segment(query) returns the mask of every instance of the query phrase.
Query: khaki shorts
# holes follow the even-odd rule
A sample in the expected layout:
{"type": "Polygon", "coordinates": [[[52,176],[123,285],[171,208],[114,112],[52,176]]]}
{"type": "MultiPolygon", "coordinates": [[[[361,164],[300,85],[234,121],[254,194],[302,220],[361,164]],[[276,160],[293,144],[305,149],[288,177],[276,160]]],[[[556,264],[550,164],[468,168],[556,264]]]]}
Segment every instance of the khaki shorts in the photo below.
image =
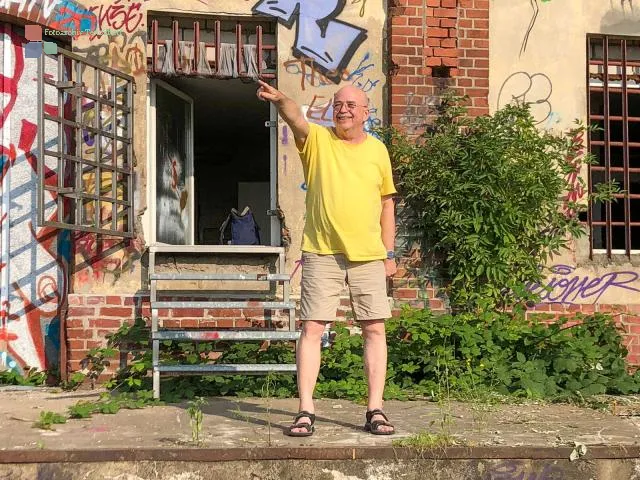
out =
{"type": "Polygon", "coordinates": [[[327,255],[321,255],[307,252],[303,252],[303,258],[301,289],[301,320],[310,320],[331,322],[336,320],[336,312],[339,306],[341,294],[346,283],[349,287],[354,316],[357,321],[386,319],[391,317],[391,311],[387,297],[386,278],[383,260],[354,262],[348,260],[343,254],[327,255]]]}

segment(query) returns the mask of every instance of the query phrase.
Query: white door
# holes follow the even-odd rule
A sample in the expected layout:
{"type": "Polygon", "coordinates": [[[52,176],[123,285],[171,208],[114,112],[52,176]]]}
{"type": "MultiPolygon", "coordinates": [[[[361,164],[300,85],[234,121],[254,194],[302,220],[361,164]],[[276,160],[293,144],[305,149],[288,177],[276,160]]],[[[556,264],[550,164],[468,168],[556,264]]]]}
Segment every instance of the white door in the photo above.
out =
{"type": "Polygon", "coordinates": [[[152,188],[151,208],[155,210],[152,242],[177,245],[194,244],[194,191],[193,168],[193,101],[189,96],[172,86],[160,80],[152,79],[151,84],[150,112],[151,116],[152,144],[150,149],[153,168],[151,172],[150,185],[155,179],[155,188],[152,188]]]}

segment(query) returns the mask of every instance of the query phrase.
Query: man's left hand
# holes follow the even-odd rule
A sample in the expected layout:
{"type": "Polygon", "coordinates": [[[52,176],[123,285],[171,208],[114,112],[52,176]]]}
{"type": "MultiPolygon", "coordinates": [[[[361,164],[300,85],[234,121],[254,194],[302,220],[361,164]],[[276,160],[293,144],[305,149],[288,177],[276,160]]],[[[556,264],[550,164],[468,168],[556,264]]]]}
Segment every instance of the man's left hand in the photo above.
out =
{"type": "Polygon", "coordinates": [[[387,277],[393,277],[397,271],[397,267],[396,260],[394,259],[385,259],[384,261],[384,265],[386,276],[387,277]]]}

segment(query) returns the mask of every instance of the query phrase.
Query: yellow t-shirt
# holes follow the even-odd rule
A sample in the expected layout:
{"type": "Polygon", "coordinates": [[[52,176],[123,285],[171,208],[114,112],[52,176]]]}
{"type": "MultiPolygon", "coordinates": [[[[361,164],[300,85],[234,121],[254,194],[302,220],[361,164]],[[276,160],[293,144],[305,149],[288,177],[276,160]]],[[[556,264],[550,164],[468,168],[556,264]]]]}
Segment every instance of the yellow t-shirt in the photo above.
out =
{"type": "Polygon", "coordinates": [[[382,209],[381,196],[396,194],[388,151],[383,143],[370,135],[361,144],[350,144],[339,139],[331,128],[309,123],[310,130],[303,148],[299,151],[302,162],[307,189],[306,196],[306,218],[302,244],[303,251],[321,254],[343,253],[351,261],[366,261],[386,258],[386,249],[382,241],[380,219],[382,209]]]}

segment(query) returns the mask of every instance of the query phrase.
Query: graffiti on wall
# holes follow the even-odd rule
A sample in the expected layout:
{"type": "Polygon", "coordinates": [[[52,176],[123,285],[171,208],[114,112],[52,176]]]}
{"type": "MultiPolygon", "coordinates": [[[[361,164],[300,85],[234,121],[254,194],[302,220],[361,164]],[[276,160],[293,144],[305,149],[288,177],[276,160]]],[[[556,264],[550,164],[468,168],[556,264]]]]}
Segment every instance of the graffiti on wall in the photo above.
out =
{"type": "Polygon", "coordinates": [[[74,0],[0,0],[0,13],[4,13],[22,18],[35,23],[39,23],[60,30],[91,31],[97,29],[97,16],[74,0]]]}
{"type": "Polygon", "coordinates": [[[303,2],[299,0],[259,0],[252,9],[253,13],[274,17],[284,26],[291,28],[296,24],[296,34],[293,49],[293,56],[297,58],[312,58],[315,67],[334,83],[339,83],[341,79],[339,72],[343,71],[359,47],[367,38],[366,30],[343,21],[336,19],[345,6],[346,0],[310,0],[303,2]]]}
{"type": "Polygon", "coordinates": [[[79,48],[74,48],[74,52],[84,54],[88,60],[95,62],[99,65],[116,69],[124,73],[132,75],[137,75],[144,72],[146,67],[146,32],[140,31],[131,35],[125,34],[107,36],[108,43],[93,43],[87,47],[79,48]]]}
{"type": "Polygon", "coordinates": [[[187,136],[187,128],[185,112],[187,106],[186,101],[167,90],[158,86],[156,90],[157,131],[156,138],[156,150],[157,154],[156,169],[156,240],[168,244],[186,244],[189,240],[189,217],[188,208],[189,194],[186,182],[187,136]]]}
{"type": "Polygon", "coordinates": [[[510,103],[524,104],[527,103],[530,105],[531,113],[538,124],[546,122],[552,114],[553,110],[550,100],[553,90],[553,86],[549,77],[543,73],[537,73],[531,74],[527,72],[521,71],[512,74],[507,77],[500,88],[498,96],[497,107],[499,109],[510,103]]]}
{"type": "Polygon", "coordinates": [[[318,88],[335,84],[329,77],[339,78],[339,82],[346,82],[350,83],[366,93],[370,92],[378,86],[380,80],[372,77],[375,72],[375,65],[372,59],[372,55],[368,52],[363,55],[355,69],[351,72],[346,69],[325,74],[316,68],[313,59],[306,57],[297,58],[286,61],[283,65],[287,73],[300,76],[300,85],[303,92],[307,86],[318,88]]]}
{"type": "Polygon", "coordinates": [[[111,3],[107,4],[102,4],[89,7],[90,11],[97,15],[97,19],[99,28],[96,34],[91,35],[89,39],[100,38],[102,31],[113,30],[123,31],[129,34],[136,32],[140,27],[144,27],[143,21],[144,19],[144,2],[149,1],[138,2],[131,0],[115,0],[111,3]]]}
{"type": "Polygon", "coordinates": [[[607,293],[613,292],[619,295],[624,293],[637,295],[640,291],[640,284],[636,284],[640,276],[637,272],[629,271],[621,271],[609,272],[599,276],[583,275],[583,276],[575,274],[576,267],[567,265],[558,264],[550,268],[550,275],[545,281],[545,285],[535,284],[528,284],[527,288],[532,292],[540,295],[543,303],[560,303],[564,304],[585,303],[597,303],[600,298],[607,293]]]}
{"type": "MultiPolygon", "coordinates": [[[[0,306],[0,369],[14,369],[21,371],[28,366],[43,369],[54,366],[58,362],[60,317],[61,308],[67,293],[67,276],[71,247],[70,234],[48,227],[36,228],[36,137],[38,132],[35,120],[37,89],[37,61],[23,57],[26,39],[13,32],[10,25],[0,24],[0,57],[9,56],[10,71],[2,71],[4,64],[0,64],[0,92],[4,95],[5,105],[0,122],[0,156],[2,160],[2,205],[9,210],[2,213],[0,231],[7,240],[8,251],[3,251],[1,268],[2,290],[7,297],[0,306]]],[[[45,148],[56,150],[61,140],[69,145],[71,132],[64,128],[62,139],[58,137],[57,128],[49,126],[44,131],[45,148]]],[[[57,216],[56,197],[48,190],[45,194],[45,217],[54,221],[57,216]]],[[[56,95],[45,96],[45,110],[55,115],[58,111],[56,95]]],[[[45,168],[45,183],[55,185],[59,182],[53,169],[45,168]]],[[[46,59],[44,68],[56,71],[57,61],[46,59]]],[[[66,114],[72,103],[65,97],[63,105],[66,114]]],[[[63,70],[68,76],[70,66],[67,62],[63,70]]]]}
{"type": "MultiPolygon", "coordinates": [[[[529,0],[532,11],[532,16],[524,36],[521,46],[520,53],[520,57],[525,52],[529,42],[530,36],[536,24],[539,13],[539,5],[538,0],[529,0]]],[[[552,0],[541,0],[542,3],[546,3],[552,0]]]]}

